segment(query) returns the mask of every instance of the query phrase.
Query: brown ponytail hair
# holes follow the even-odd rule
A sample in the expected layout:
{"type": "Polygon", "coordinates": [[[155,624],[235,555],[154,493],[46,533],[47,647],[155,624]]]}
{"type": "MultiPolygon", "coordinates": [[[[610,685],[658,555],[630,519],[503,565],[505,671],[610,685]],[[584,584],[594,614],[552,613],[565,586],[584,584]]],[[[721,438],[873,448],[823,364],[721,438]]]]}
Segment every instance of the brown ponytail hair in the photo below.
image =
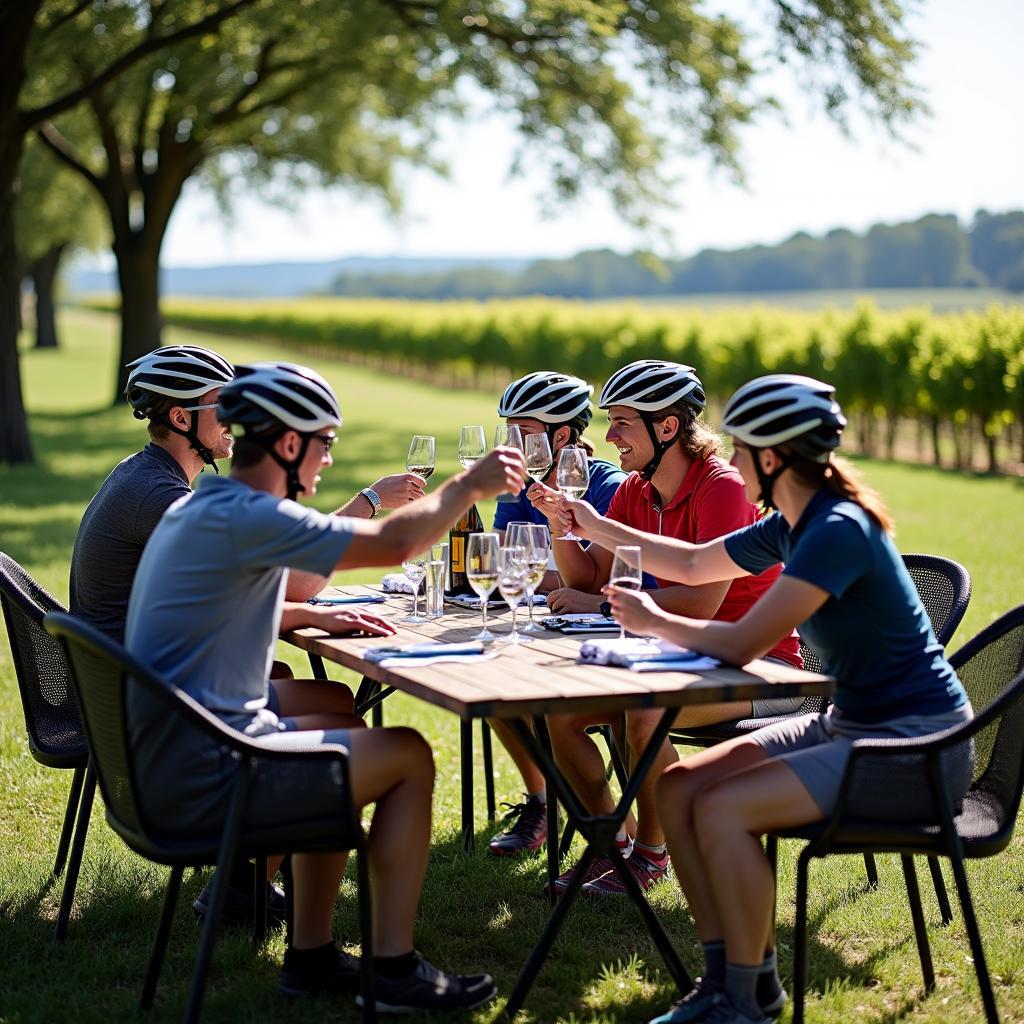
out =
{"type": "Polygon", "coordinates": [[[836,495],[859,505],[891,536],[895,531],[895,524],[882,499],[876,491],[865,483],[859,471],[843,457],[832,455],[827,463],[818,463],[799,457],[788,466],[804,483],[819,489],[823,488],[836,495]]]}

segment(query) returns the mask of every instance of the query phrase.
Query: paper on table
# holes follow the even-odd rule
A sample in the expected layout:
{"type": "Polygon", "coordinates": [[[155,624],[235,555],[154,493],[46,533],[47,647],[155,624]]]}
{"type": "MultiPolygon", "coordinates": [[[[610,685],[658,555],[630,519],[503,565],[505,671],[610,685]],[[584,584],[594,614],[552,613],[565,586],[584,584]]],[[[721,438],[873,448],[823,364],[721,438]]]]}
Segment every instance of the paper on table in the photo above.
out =
{"type": "Polygon", "coordinates": [[[582,645],[578,660],[583,663],[604,664],[629,668],[634,671],[665,671],[674,670],[701,671],[718,667],[720,661],[664,640],[627,637],[623,639],[589,641],[582,645]]]}

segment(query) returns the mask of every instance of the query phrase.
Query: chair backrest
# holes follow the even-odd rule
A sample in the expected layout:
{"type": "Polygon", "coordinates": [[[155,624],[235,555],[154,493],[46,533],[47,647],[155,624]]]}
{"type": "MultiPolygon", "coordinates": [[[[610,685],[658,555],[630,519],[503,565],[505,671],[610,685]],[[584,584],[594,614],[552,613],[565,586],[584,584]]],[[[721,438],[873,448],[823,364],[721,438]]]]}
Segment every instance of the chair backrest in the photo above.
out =
{"type": "Polygon", "coordinates": [[[18,682],[31,751],[38,760],[53,767],[62,767],[85,756],[86,747],[77,704],[72,690],[68,663],[60,644],[43,629],[43,616],[52,611],[64,612],[63,607],[46,591],[9,555],[0,551],[0,596],[18,682]]]}
{"type": "Polygon", "coordinates": [[[904,554],[903,560],[931,621],[937,639],[944,647],[949,644],[967,609],[971,595],[971,578],[966,569],[955,561],[939,556],[920,554],[904,554]]]}
{"type": "Polygon", "coordinates": [[[66,654],[71,668],[72,684],[79,702],[83,727],[110,823],[132,846],[151,845],[152,839],[138,804],[126,716],[126,700],[129,682],[147,673],[121,647],[81,620],[65,613],[47,615],[46,628],[66,654]]]}
{"type": "MultiPolygon", "coordinates": [[[[999,618],[951,656],[950,661],[966,689],[976,715],[980,715],[1014,683],[1021,685],[1024,678],[1024,604],[999,618]]],[[[991,796],[1007,814],[1015,815],[1024,776],[1024,701],[1019,701],[974,736],[975,752],[974,788],[991,796]]]]}

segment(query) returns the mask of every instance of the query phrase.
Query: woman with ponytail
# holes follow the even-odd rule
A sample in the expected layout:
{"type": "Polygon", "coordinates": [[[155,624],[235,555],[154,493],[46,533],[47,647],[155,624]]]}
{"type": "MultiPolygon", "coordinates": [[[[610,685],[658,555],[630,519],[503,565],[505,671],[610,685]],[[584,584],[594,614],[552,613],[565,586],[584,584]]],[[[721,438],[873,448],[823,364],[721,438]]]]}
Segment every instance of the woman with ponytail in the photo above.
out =
{"type": "MultiPolygon", "coordinates": [[[[661,637],[737,665],[762,656],[778,636],[795,627],[837,683],[833,706],[825,713],[797,717],[687,757],[664,772],[657,786],[658,807],[675,873],[693,915],[705,953],[705,970],[690,992],[650,1024],[765,1024],[787,1001],[777,975],[773,945],[774,879],[759,840],[768,831],[820,821],[832,812],[853,741],[863,737],[915,737],[957,726],[973,715],[964,690],[937,641],[914,586],[891,539],[892,522],[883,504],[834,453],[846,422],[831,386],[802,376],[776,374],[758,378],[736,391],[726,407],[722,428],[735,439],[733,462],[743,477],[749,497],[778,512],[731,534],[699,546],[639,533],[599,516],[583,502],[563,502],[561,516],[574,531],[607,549],[626,543],[641,546],[644,569],[692,586],[758,573],[782,561],[783,575],[739,621],[704,621],[670,614],[657,607],[646,594],[607,588],[614,617],[631,632],[661,637]]],[[[931,813],[928,785],[912,765],[904,778],[857,779],[875,819],[926,820],[931,813]]],[[[943,765],[955,798],[965,792],[971,777],[971,751],[954,749],[943,765]]]]}

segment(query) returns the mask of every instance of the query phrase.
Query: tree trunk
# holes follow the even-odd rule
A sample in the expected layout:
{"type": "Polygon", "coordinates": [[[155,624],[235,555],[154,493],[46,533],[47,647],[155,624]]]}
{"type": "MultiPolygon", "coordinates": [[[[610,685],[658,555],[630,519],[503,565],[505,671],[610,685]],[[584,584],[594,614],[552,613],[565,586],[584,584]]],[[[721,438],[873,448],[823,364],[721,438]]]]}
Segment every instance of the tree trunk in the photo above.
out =
{"type": "Polygon", "coordinates": [[[938,416],[933,414],[930,418],[931,435],[933,454],[933,461],[935,466],[941,468],[942,464],[940,445],[940,420],[938,416]]]}
{"type": "Polygon", "coordinates": [[[0,463],[29,463],[33,461],[33,452],[22,395],[18,349],[18,335],[20,327],[20,279],[15,251],[14,216],[15,183],[24,140],[24,128],[19,119],[18,101],[25,74],[24,56],[31,28],[42,0],[25,0],[19,3],[0,3],[0,110],[0,463]]]}
{"type": "Polygon", "coordinates": [[[142,244],[137,235],[133,235],[127,242],[115,243],[114,251],[116,256],[122,303],[120,353],[115,404],[121,400],[127,383],[127,364],[161,345],[162,323],[159,310],[159,244],[154,249],[142,244]]]}
{"type": "Polygon", "coordinates": [[[52,247],[43,257],[33,263],[29,270],[35,290],[36,349],[54,349],[58,347],[58,340],[55,316],[55,287],[61,261],[66,248],[66,242],[52,247]]]}

